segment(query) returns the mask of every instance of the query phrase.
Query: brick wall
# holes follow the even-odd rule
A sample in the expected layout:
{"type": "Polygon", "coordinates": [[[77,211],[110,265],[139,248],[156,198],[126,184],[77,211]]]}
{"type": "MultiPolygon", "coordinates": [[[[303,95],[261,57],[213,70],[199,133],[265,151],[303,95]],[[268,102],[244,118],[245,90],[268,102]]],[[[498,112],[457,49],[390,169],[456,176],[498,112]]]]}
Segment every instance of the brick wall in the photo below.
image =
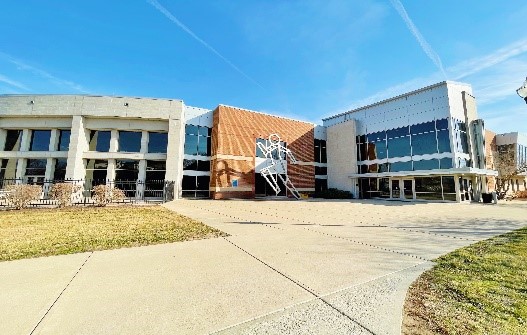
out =
{"type": "MultiPolygon", "coordinates": [[[[219,105],[214,111],[213,117],[211,187],[213,198],[217,199],[234,197],[239,198],[254,198],[256,138],[267,139],[270,134],[277,133],[300,162],[314,162],[314,125],[308,123],[267,115],[237,108],[219,105]],[[231,184],[234,179],[238,180],[238,186],[234,189],[231,184]]],[[[288,175],[296,188],[314,188],[314,165],[298,165],[288,164],[288,175]]]]}

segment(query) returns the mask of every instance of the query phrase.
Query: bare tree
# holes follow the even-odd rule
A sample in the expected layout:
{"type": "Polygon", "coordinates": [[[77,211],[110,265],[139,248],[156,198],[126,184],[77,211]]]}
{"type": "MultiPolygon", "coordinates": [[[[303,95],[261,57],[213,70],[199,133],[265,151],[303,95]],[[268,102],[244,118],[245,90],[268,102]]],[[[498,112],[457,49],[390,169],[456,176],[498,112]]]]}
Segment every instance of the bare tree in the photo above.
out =
{"type": "Polygon", "coordinates": [[[494,167],[498,172],[498,176],[496,179],[496,194],[498,199],[504,199],[509,191],[512,183],[514,179],[527,172],[527,164],[518,162],[514,145],[505,145],[499,147],[497,152],[493,152],[494,167]]]}

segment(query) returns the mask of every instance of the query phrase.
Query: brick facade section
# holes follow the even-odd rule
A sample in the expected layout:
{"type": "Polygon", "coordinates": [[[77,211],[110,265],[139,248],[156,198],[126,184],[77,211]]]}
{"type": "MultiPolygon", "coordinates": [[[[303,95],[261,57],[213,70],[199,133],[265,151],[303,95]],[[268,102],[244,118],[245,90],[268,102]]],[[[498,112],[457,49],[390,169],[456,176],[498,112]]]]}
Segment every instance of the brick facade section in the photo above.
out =
{"type": "MultiPolygon", "coordinates": [[[[277,133],[293,153],[298,161],[305,162],[314,162],[314,125],[307,123],[259,113],[227,106],[219,105],[213,113],[212,148],[211,183],[213,199],[232,198],[253,198],[255,194],[255,172],[256,138],[267,139],[271,133],[277,133]],[[252,188],[251,192],[243,192],[228,190],[216,192],[215,187],[223,188],[231,187],[234,179],[238,179],[238,188],[252,188]],[[243,156],[247,160],[218,158],[217,155],[243,156]]],[[[288,162],[288,175],[296,188],[315,188],[314,165],[293,165],[288,162]]]]}

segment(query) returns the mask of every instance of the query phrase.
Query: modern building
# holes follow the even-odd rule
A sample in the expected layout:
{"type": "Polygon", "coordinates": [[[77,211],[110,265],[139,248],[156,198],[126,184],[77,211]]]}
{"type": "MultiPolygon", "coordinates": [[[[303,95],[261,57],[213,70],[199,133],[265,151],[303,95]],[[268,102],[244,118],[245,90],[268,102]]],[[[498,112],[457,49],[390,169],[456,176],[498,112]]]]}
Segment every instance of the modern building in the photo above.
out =
{"type": "Polygon", "coordinates": [[[484,125],[482,120],[478,119],[475,100],[470,85],[453,82],[442,82],[418,90],[324,119],[324,125],[327,130],[328,172],[328,186],[342,188],[350,191],[362,198],[382,198],[415,200],[478,201],[482,192],[488,192],[486,177],[495,176],[497,172],[486,168],[485,159],[484,125]]]}
{"type": "MultiPolygon", "coordinates": [[[[235,107],[220,105],[213,110],[186,106],[182,100],[76,95],[0,95],[0,180],[13,179],[28,182],[69,179],[85,181],[88,186],[107,181],[138,181],[137,192],[154,191],[158,181],[173,180],[175,197],[246,198],[275,195],[260,172],[269,162],[256,143],[266,143],[270,134],[277,133],[281,138],[282,144],[292,151],[296,159],[296,165],[289,160],[280,174],[287,174],[299,192],[309,194],[317,193],[329,187],[350,191],[358,198],[382,198],[406,200],[478,201],[482,192],[488,192],[492,180],[497,174],[486,161],[486,136],[483,121],[478,119],[475,100],[470,85],[452,82],[444,82],[324,119],[322,126],[235,107]]],[[[291,196],[282,186],[279,196],[291,196]]]]}

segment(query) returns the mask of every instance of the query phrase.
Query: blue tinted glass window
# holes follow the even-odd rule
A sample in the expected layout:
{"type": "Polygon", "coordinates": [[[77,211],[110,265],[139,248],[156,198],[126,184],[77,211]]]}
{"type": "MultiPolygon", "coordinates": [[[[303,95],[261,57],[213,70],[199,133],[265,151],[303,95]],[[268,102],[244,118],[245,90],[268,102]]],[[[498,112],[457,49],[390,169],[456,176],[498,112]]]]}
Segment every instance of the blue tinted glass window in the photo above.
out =
{"type": "Polygon", "coordinates": [[[46,171],[47,160],[45,159],[28,159],[27,162],[25,175],[28,176],[44,176],[46,171]]]}
{"type": "Polygon", "coordinates": [[[111,132],[109,131],[94,131],[93,129],[90,133],[90,143],[89,147],[92,151],[94,150],[100,152],[108,152],[110,147],[111,132]]]}
{"type": "Polygon", "coordinates": [[[387,158],[387,146],[385,141],[375,142],[376,158],[379,159],[383,159],[387,158]]]}
{"type": "Polygon", "coordinates": [[[402,137],[398,138],[388,139],[388,156],[391,157],[399,157],[410,156],[411,154],[410,142],[410,138],[411,137],[407,136],[406,137],[402,137]]]}
{"type": "Polygon", "coordinates": [[[142,133],[140,132],[123,131],[119,131],[119,152],[140,152],[141,146],[141,141],[142,133]]]}
{"type": "Polygon", "coordinates": [[[420,170],[427,170],[438,169],[439,167],[439,162],[437,159],[434,159],[430,160],[426,160],[414,161],[413,164],[413,168],[415,171],[420,170]]]}
{"type": "Polygon", "coordinates": [[[50,130],[33,130],[31,135],[30,150],[31,151],[48,151],[49,147],[51,132],[50,130]]]}
{"type": "Polygon", "coordinates": [[[184,154],[191,155],[197,155],[198,153],[198,137],[199,136],[195,135],[186,134],[185,136],[184,153],[184,154]]]}
{"type": "Polygon", "coordinates": [[[440,160],[440,168],[443,169],[448,169],[452,168],[452,158],[443,158],[441,159],[440,160]]]}
{"type": "Polygon", "coordinates": [[[202,137],[201,135],[198,139],[198,155],[208,156],[209,154],[208,152],[207,137],[202,137]]]}
{"type": "Polygon", "coordinates": [[[412,162],[410,161],[406,162],[395,162],[390,164],[390,172],[410,171],[412,171],[412,162]]]}
{"type": "Polygon", "coordinates": [[[387,137],[389,138],[393,138],[398,137],[405,136],[409,134],[409,127],[400,127],[402,128],[398,128],[392,129],[387,131],[387,137]]]}
{"type": "Polygon", "coordinates": [[[436,120],[436,129],[440,130],[447,129],[448,129],[449,120],[447,119],[439,119],[441,120],[436,120]]]}
{"type": "Polygon", "coordinates": [[[430,133],[416,134],[412,135],[412,154],[415,155],[432,154],[437,152],[436,135],[434,131],[430,133]]]}
{"type": "MultiPolygon", "coordinates": [[[[256,138],[256,157],[263,158],[265,158],[265,155],[258,145],[258,143],[261,143],[265,148],[266,144],[266,141],[267,140],[258,138],[257,140],[256,138]]],[[[314,161],[318,162],[317,160],[314,161]]]]}
{"type": "Polygon", "coordinates": [[[435,122],[433,121],[429,122],[427,122],[415,125],[411,125],[410,127],[411,131],[411,134],[416,134],[426,132],[434,132],[435,130],[435,122]]]}
{"type": "Polygon", "coordinates": [[[198,134],[198,126],[194,125],[190,125],[189,124],[185,125],[185,134],[199,135],[198,134]]]}
{"type": "Polygon", "coordinates": [[[380,173],[385,172],[389,172],[389,164],[387,163],[381,163],[383,164],[379,164],[379,167],[378,172],[380,173]]]}
{"type": "Polygon", "coordinates": [[[467,134],[464,132],[460,132],[459,135],[460,136],[461,152],[466,153],[468,153],[468,141],[467,134]]]}
{"type": "Polygon", "coordinates": [[[451,152],[450,143],[449,131],[447,130],[442,130],[437,132],[438,150],[439,153],[451,152]]]}
{"type": "Polygon", "coordinates": [[[150,132],[149,135],[148,152],[151,153],[166,153],[167,151],[168,139],[168,134],[164,133],[150,132]]]}
{"type": "Polygon", "coordinates": [[[70,139],[71,131],[69,130],[59,130],[59,141],[58,150],[61,151],[68,151],[69,149],[70,139]]]}
{"type": "Polygon", "coordinates": [[[198,127],[198,134],[201,136],[209,136],[209,128],[207,127],[200,127],[202,126],[198,127]]]}
{"type": "Polygon", "coordinates": [[[384,140],[386,137],[386,132],[384,131],[379,132],[373,133],[366,135],[369,142],[373,142],[381,140],[384,140]]]}

